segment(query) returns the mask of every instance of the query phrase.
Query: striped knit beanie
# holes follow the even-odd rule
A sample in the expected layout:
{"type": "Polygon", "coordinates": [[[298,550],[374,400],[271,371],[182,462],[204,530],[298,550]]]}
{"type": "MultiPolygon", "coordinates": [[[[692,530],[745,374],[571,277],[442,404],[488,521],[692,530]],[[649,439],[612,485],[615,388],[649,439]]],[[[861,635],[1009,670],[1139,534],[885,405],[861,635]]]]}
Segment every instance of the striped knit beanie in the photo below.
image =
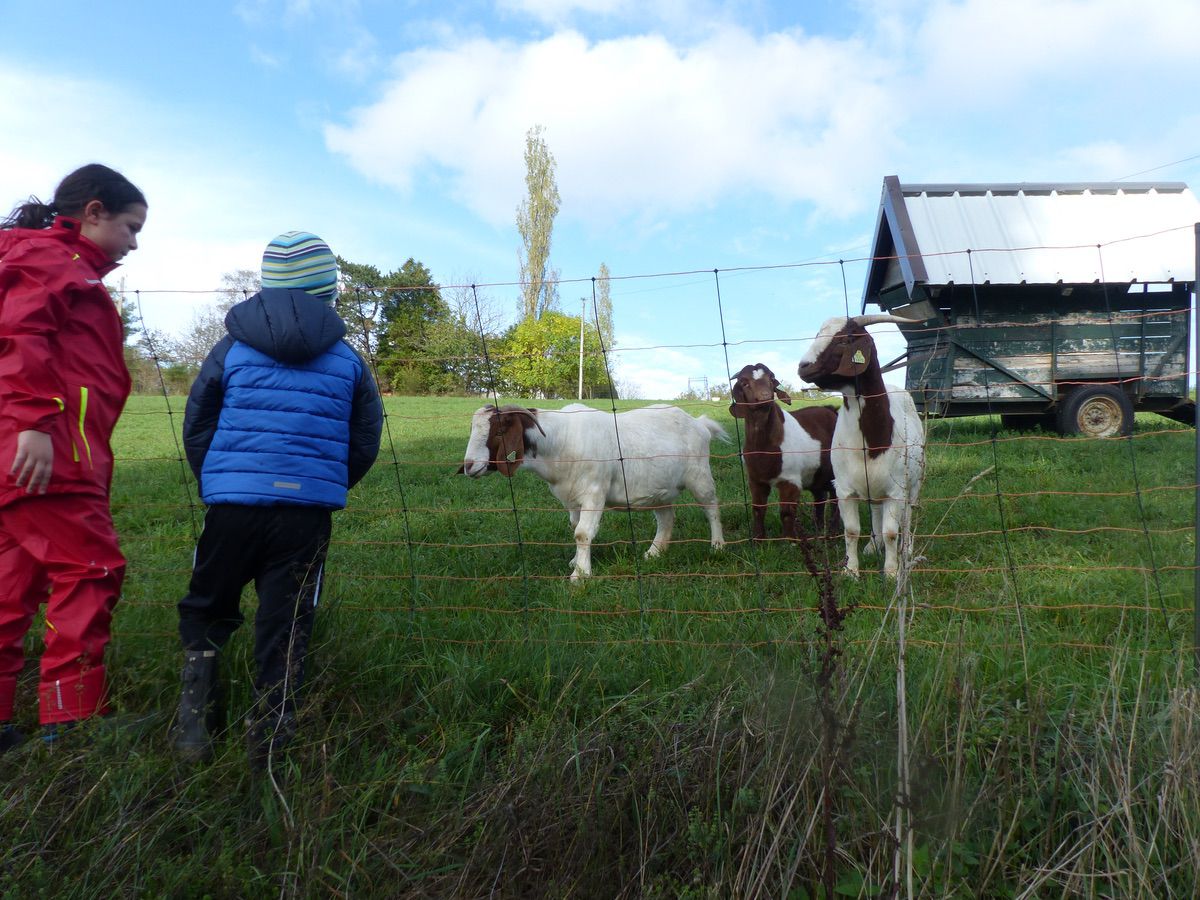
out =
{"type": "Polygon", "coordinates": [[[262,287],[267,288],[280,288],[299,289],[330,303],[335,299],[337,283],[337,269],[335,256],[322,239],[308,232],[291,231],[280,235],[270,242],[264,252],[262,262],[262,287]]]}

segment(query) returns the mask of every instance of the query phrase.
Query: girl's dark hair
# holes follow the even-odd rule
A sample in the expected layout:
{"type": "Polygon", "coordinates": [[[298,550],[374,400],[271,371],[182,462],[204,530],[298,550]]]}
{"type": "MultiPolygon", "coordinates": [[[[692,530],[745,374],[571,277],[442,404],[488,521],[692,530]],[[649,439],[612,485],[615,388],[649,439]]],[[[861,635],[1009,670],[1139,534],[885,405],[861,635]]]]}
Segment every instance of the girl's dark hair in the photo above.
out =
{"type": "Polygon", "coordinates": [[[50,203],[43,203],[35,197],[30,197],[29,201],[14,208],[10,215],[0,223],[0,229],[23,228],[44,228],[49,226],[57,215],[79,218],[90,201],[99,200],[109,214],[119,214],[133,204],[148,205],[142,192],[120,173],[104,165],[93,163],[84,166],[67,175],[59,184],[50,203]]]}

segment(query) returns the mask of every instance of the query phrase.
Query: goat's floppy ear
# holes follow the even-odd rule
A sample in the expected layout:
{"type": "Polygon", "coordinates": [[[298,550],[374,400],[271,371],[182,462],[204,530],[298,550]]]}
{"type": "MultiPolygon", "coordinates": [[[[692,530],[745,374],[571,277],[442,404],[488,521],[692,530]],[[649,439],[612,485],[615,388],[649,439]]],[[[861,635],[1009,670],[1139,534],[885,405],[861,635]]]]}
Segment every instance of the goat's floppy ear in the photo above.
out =
{"type": "Polygon", "coordinates": [[[844,377],[856,377],[864,373],[870,364],[874,350],[873,341],[867,333],[851,335],[842,349],[841,362],[833,374],[844,377]]]}
{"type": "Polygon", "coordinates": [[[780,388],[778,381],[773,379],[774,395],[785,404],[791,405],[792,399],[788,393],[780,388]]]}
{"type": "Polygon", "coordinates": [[[489,454],[495,457],[491,462],[500,473],[511,478],[522,464],[526,446],[525,430],[534,426],[544,435],[544,431],[537,420],[537,410],[508,407],[495,414],[493,438],[489,438],[489,454]]]}
{"type": "Polygon", "coordinates": [[[489,455],[489,468],[493,467],[507,478],[513,477],[523,460],[525,445],[524,433],[525,425],[523,419],[528,418],[523,411],[512,412],[504,411],[496,414],[493,420],[492,431],[488,441],[489,455]]]}
{"type": "Polygon", "coordinates": [[[737,378],[741,376],[735,376],[734,383],[731,388],[731,397],[732,401],[729,407],[729,412],[733,418],[745,419],[746,413],[744,398],[740,383],[737,378]]]}

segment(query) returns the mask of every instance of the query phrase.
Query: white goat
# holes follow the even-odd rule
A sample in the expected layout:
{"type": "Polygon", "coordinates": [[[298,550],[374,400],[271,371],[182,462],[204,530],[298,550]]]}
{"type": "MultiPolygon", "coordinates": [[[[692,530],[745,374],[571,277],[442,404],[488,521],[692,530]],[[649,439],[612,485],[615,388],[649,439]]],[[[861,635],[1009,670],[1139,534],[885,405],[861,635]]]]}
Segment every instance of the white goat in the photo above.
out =
{"type": "Polygon", "coordinates": [[[831,318],[825,322],[798,366],[799,377],[823,389],[840,391],[844,398],[833,435],[831,457],[839,508],[844,525],[847,573],[856,578],[859,570],[858,542],[861,532],[858,501],[871,503],[872,536],[866,552],[878,551],[881,540],[885,553],[884,572],[893,579],[898,576],[900,554],[911,555],[911,517],[924,474],[924,429],[911,396],[904,390],[889,391],[884,383],[873,340],[865,329],[869,325],[888,322],[912,324],[911,320],[886,314],[831,318]]]}
{"type": "Polygon", "coordinates": [[[485,406],[475,413],[461,472],[476,478],[496,469],[509,478],[522,465],[549,484],[551,492],[568,510],[576,544],[571,580],[591,575],[591,545],[605,507],[653,510],[658,527],[646,557],[653,558],[665,550],[671,538],[675,512],[672,502],[685,487],[703,507],[710,525],[712,548],[724,547],[716,493],[709,463],[709,443],[713,437],[729,440],[722,427],[707,417],[694,418],[676,406],[656,405],[612,415],[580,404],[571,404],[558,411],[514,406],[485,406]]]}

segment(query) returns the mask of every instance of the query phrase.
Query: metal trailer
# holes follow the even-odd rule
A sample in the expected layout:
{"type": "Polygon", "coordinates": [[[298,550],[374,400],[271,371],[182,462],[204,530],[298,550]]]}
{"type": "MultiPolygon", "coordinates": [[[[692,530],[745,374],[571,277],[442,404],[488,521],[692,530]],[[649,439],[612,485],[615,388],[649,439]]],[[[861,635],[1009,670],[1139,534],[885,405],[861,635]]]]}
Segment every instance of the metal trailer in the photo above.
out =
{"type": "Polygon", "coordinates": [[[1038,426],[1101,437],[1129,432],[1135,411],[1148,411],[1193,424],[1196,409],[1188,394],[1190,306],[1195,277],[1194,223],[1200,222],[1200,204],[1184,183],[901,185],[895,175],[885,179],[871,263],[862,301],[922,323],[901,327],[908,350],[884,370],[907,366],[906,385],[918,407],[929,416],[946,417],[999,413],[1011,427],[1038,426]]]}

